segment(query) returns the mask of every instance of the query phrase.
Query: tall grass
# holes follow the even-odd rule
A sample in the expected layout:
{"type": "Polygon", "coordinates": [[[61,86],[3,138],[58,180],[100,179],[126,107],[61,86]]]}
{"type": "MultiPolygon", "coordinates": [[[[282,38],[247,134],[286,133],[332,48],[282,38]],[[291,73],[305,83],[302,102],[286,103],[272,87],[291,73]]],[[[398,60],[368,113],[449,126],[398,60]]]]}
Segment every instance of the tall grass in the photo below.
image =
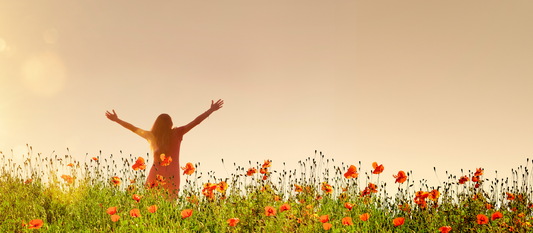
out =
{"type": "Polygon", "coordinates": [[[187,176],[176,201],[166,201],[167,191],[158,186],[150,188],[144,185],[146,170],[133,170],[132,166],[138,158],[131,157],[117,163],[111,156],[109,161],[101,156],[85,158],[85,161],[75,161],[72,155],[44,157],[40,154],[34,156],[30,146],[22,164],[15,164],[12,157],[0,153],[3,166],[0,175],[0,232],[29,232],[34,227],[41,231],[62,232],[326,232],[446,232],[445,226],[453,232],[522,232],[531,231],[532,214],[532,191],[528,158],[526,166],[513,170],[511,178],[490,181],[483,178],[481,167],[458,176],[449,174],[438,187],[428,187],[425,180],[417,182],[411,179],[411,172],[406,173],[407,179],[401,183],[395,183],[395,178],[379,174],[379,169],[363,171],[360,162],[356,170],[358,174],[357,178],[345,178],[350,165],[335,166],[330,170],[330,160],[320,153],[299,162],[298,169],[277,171],[267,165],[278,161],[250,162],[244,166],[234,164],[234,170],[225,178],[218,178],[210,171],[204,178],[198,171],[200,164],[195,164],[195,172],[187,176]],[[393,194],[387,193],[386,181],[397,187],[397,192],[393,194]],[[257,171],[251,175],[247,174],[253,167],[257,171]],[[459,182],[461,177],[467,177],[469,181],[459,182]],[[135,216],[134,209],[139,210],[139,216],[135,216]],[[136,202],[134,195],[141,198],[136,202]],[[236,224],[229,219],[239,220],[236,224]],[[116,214],[111,207],[116,207],[116,214]]]}

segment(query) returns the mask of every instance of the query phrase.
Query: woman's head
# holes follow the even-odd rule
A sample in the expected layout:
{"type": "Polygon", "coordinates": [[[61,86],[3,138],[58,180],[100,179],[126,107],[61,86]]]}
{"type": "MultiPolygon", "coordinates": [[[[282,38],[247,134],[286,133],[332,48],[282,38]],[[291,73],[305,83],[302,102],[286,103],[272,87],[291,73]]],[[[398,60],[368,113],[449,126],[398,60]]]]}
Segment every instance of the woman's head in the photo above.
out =
{"type": "Polygon", "coordinates": [[[160,114],[154,123],[153,127],[152,127],[151,131],[154,135],[159,149],[159,154],[166,153],[169,147],[171,136],[173,123],[171,117],[167,114],[160,114]]]}

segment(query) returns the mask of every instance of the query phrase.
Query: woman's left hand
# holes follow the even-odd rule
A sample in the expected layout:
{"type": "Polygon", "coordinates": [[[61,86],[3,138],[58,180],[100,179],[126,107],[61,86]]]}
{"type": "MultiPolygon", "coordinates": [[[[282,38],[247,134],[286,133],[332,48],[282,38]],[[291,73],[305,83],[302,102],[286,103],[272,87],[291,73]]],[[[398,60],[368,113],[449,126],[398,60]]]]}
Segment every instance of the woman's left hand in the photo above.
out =
{"type": "Polygon", "coordinates": [[[215,103],[214,103],[213,99],[212,102],[210,110],[215,111],[223,107],[223,105],[224,101],[220,99],[215,103]]]}

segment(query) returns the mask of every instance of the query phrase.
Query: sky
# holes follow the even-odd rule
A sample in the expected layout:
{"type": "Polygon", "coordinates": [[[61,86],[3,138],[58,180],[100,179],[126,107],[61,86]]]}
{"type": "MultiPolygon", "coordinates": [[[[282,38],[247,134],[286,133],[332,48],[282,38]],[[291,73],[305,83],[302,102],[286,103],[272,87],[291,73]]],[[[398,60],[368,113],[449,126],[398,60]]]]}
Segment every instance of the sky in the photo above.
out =
{"type": "Polygon", "coordinates": [[[81,161],[94,156],[120,158],[147,156],[151,149],[145,140],[106,118],[104,112],[114,109],[120,118],[148,131],[159,114],[168,112],[176,126],[185,125],[209,108],[212,100],[224,99],[224,106],[183,137],[179,163],[200,163],[201,172],[214,171],[218,178],[234,172],[233,163],[245,167],[270,158],[274,170],[298,168],[298,162],[315,156],[315,149],[339,165],[362,165],[362,173],[371,171],[373,161],[385,165],[381,180],[394,187],[392,175],[401,170],[412,171],[414,180],[426,179],[430,185],[446,179],[445,171],[458,176],[464,171],[484,167],[486,178],[509,177],[512,169],[524,164],[533,152],[533,67],[533,18],[531,1],[384,1],[323,0],[261,1],[236,0],[218,1],[69,1],[65,0],[29,1],[0,1],[0,151],[20,162],[28,144],[44,156],[69,154],[81,161]]]}

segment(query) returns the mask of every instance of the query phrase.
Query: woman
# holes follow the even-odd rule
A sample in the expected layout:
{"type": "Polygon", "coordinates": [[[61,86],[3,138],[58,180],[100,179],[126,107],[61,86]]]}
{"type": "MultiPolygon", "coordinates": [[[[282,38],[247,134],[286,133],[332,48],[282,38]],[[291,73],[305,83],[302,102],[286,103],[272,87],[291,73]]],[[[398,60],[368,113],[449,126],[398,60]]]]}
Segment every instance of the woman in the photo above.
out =
{"type": "Polygon", "coordinates": [[[150,131],[146,131],[138,128],[118,118],[118,116],[113,109],[113,113],[106,111],[106,117],[111,120],[134,132],[148,141],[151,147],[154,158],[154,162],[148,176],[145,184],[151,186],[159,182],[164,183],[170,194],[171,200],[175,200],[180,187],[180,174],[179,151],[183,135],[207,118],[210,114],[223,107],[223,100],[219,99],[216,103],[212,103],[210,108],[187,125],[173,128],[172,118],[167,114],[163,114],[159,115],[150,131]]]}

